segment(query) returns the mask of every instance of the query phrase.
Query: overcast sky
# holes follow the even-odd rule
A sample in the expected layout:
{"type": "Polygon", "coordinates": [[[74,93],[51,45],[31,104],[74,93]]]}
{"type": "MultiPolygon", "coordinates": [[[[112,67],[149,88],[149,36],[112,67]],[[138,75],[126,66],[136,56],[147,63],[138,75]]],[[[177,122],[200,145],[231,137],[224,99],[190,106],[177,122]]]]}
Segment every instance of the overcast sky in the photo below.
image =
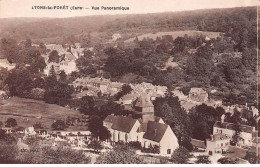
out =
{"type": "Polygon", "coordinates": [[[247,6],[256,6],[259,0],[0,0],[0,18],[17,17],[68,17],[79,16],[94,15],[113,14],[154,13],[172,11],[179,11],[200,9],[215,8],[225,8],[247,6]],[[40,5],[49,6],[58,6],[62,5],[73,6],[81,6],[85,8],[91,8],[89,9],[80,11],[66,10],[33,10],[31,6],[42,6],[40,5]],[[100,11],[91,10],[92,6],[116,6],[130,7],[130,11],[110,11],[98,10],[100,11]]]}

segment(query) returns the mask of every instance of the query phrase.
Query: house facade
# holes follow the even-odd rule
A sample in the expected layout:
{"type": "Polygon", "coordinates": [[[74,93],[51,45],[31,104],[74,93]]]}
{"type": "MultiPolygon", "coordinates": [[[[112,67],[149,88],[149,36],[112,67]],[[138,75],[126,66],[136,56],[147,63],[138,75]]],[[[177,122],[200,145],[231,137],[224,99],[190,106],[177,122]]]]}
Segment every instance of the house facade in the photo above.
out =
{"type": "MultiPolygon", "coordinates": [[[[254,127],[249,126],[245,125],[241,125],[241,130],[240,134],[241,140],[236,144],[239,146],[252,146],[254,138],[256,137],[257,132],[254,127]]],[[[235,133],[234,127],[235,129],[235,124],[221,121],[218,121],[214,124],[213,129],[213,135],[216,134],[225,134],[232,137],[235,133]]]]}
{"type": "Polygon", "coordinates": [[[227,134],[220,134],[222,133],[218,134],[211,135],[211,139],[206,140],[206,151],[208,155],[222,154],[226,153],[230,145],[231,136],[225,135],[227,134]]]}

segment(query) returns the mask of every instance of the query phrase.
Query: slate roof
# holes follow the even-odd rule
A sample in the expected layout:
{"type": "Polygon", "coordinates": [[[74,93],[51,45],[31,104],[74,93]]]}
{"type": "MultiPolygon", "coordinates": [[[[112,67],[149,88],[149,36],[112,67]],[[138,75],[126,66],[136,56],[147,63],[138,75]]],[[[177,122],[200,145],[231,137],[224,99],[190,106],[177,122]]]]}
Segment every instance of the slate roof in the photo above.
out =
{"type": "Polygon", "coordinates": [[[211,137],[213,137],[213,141],[216,141],[229,139],[232,138],[228,135],[220,133],[221,134],[215,134],[211,137]]]}
{"type": "Polygon", "coordinates": [[[117,116],[113,116],[112,125],[111,129],[112,127],[112,129],[120,131],[129,133],[133,127],[137,120],[129,117],[117,116]]]}
{"type": "Polygon", "coordinates": [[[65,56],[68,60],[76,60],[77,58],[75,56],[70,53],[66,53],[65,56]]]}
{"type": "Polygon", "coordinates": [[[147,128],[147,123],[141,123],[139,127],[138,132],[146,132],[147,128]]]}
{"type": "Polygon", "coordinates": [[[144,135],[143,138],[146,139],[154,141],[159,143],[164,135],[168,126],[168,125],[160,123],[155,122],[153,121],[149,121],[147,124],[147,130],[144,135]]]}
{"type": "MultiPolygon", "coordinates": [[[[147,130],[147,123],[142,123],[142,121],[140,121],[140,125],[138,131],[139,132],[146,132],[147,130]]],[[[157,116],[154,116],[154,122],[160,123],[159,122],[159,121],[161,118],[157,116]]]]}
{"type": "MultiPolygon", "coordinates": [[[[225,122],[221,123],[220,121],[216,121],[214,125],[214,127],[224,128],[227,129],[234,130],[234,124],[232,123],[225,122]]],[[[242,132],[251,133],[253,132],[253,127],[244,125],[241,125],[241,128],[242,132]]]]}
{"type": "Polygon", "coordinates": [[[113,120],[115,116],[111,115],[108,115],[104,120],[104,122],[113,123],[113,120]]]}
{"type": "Polygon", "coordinates": [[[191,144],[196,147],[206,149],[206,146],[204,141],[193,139],[191,139],[191,144]]]}

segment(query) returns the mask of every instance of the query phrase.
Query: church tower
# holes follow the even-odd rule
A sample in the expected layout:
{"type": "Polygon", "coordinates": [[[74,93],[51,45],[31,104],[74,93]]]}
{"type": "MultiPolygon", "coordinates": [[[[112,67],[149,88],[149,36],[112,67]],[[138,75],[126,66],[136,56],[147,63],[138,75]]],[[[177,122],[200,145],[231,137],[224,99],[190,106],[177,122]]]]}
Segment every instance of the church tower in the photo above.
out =
{"type": "Polygon", "coordinates": [[[141,116],[143,123],[148,123],[148,121],[154,121],[154,106],[151,101],[150,98],[150,97],[143,95],[137,100],[137,102],[135,106],[135,110],[141,114],[141,116]]]}

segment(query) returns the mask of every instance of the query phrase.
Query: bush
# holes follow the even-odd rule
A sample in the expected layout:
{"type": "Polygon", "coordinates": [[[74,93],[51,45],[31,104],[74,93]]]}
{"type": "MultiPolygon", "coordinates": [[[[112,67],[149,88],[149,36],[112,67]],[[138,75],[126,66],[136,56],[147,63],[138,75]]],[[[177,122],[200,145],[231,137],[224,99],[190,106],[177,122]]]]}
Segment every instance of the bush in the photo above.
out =
{"type": "Polygon", "coordinates": [[[197,156],[197,159],[195,163],[198,164],[210,164],[211,163],[209,159],[209,156],[204,155],[201,155],[197,156]]]}
{"type": "Polygon", "coordinates": [[[161,154],[160,153],[160,146],[154,145],[155,146],[151,145],[150,144],[149,148],[145,148],[143,147],[141,151],[147,153],[161,154]]]}
{"type": "Polygon", "coordinates": [[[129,146],[135,149],[141,150],[142,148],[141,143],[138,141],[131,141],[128,143],[128,147],[129,146]]]}
{"type": "Polygon", "coordinates": [[[191,156],[191,155],[187,149],[182,147],[181,147],[177,149],[173,152],[173,153],[171,158],[174,163],[179,164],[187,164],[188,160],[191,156]]]}
{"type": "Polygon", "coordinates": [[[225,157],[224,158],[220,158],[217,162],[221,164],[237,164],[238,160],[238,159],[233,160],[229,158],[225,157]]]}

